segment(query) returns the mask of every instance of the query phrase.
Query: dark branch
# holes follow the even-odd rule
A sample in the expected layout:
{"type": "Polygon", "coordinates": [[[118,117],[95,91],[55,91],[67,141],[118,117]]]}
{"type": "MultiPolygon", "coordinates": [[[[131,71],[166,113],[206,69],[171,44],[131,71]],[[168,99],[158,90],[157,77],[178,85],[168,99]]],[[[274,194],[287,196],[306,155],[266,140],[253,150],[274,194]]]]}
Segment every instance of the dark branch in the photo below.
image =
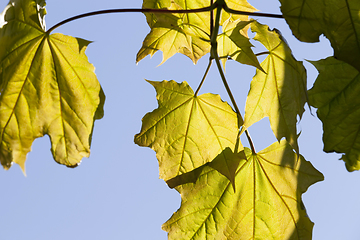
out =
{"type": "Polygon", "coordinates": [[[278,18],[282,19],[284,18],[283,15],[279,14],[262,13],[260,12],[250,12],[234,10],[229,8],[225,5],[223,8],[226,12],[239,15],[257,16],[260,17],[278,18]]]}
{"type": "MultiPolygon", "coordinates": [[[[91,16],[114,13],[124,13],[128,12],[141,13],[191,13],[206,12],[214,10],[218,5],[215,1],[211,6],[197,9],[180,10],[158,9],[115,9],[101,10],[87,13],[78,15],[64,20],[58,23],[52,27],[47,31],[48,34],[58,27],[75,20],[91,16]]],[[[278,14],[274,14],[254,12],[239,11],[231,9],[224,5],[223,8],[225,11],[233,14],[244,15],[264,17],[277,18],[283,18],[283,16],[278,14]]]]}
{"type": "Polygon", "coordinates": [[[101,10],[87,13],[78,15],[64,20],[58,23],[52,27],[48,30],[47,31],[48,34],[54,30],[55,29],[69,22],[79,19],[91,16],[114,13],[125,13],[129,12],[140,13],[190,13],[207,12],[213,10],[217,5],[216,3],[211,6],[197,9],[183,10],[178,10],[158,9],[115,9],[101,10]]]}

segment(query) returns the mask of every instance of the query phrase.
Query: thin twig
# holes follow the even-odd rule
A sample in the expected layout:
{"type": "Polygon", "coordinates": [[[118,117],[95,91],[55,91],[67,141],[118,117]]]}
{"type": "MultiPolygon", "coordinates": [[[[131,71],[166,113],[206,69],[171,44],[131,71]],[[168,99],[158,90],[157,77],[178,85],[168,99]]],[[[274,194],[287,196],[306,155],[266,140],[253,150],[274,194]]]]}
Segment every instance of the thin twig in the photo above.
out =
{"type": "Polygon", "coordinates": [[[226,90],[235,109],[236,113],[238,114],[241,121],[242,122],[244,122],[239,109],[234,98],[229,86],[226,80],[226,78],[224,72],[223,72],[221,64],[218,55],[217,57],[215,53],[214,52],[215,58],[214,58],[220,75],[226,90]]]}
{"type": "MultiPolygon", "coordinates": [[[[214,11],[213,9],[210,13],[210,35],[211,37],[213,33],[214,23],[214,11]]],[[[210,0],[210,3],[212,7],[213,5],[213,0],[210,0]]]]}
{"type": "MultiPolygon", "coordinates": [[[[220,24],[220,19],[221,11],[224,6],[226,6],[225,2],[223,2],[223,4],[217,7],[217,10],[215,22],[214,31],[211,37],[211,58],[214,58],[220,75],[223,83],[232,103],[233,106],[240,122],[241,122],[242,125],[244,121],[243,119],[240,111],[234,98],[230,88],[226,80],[226,78],[220,62],[219,57],[217,50],[217,36],[220,24]]],[[[245,132],[252,151],[252,152],[256,154],[253,142],[247,129],[245,129],[245,132]]]]}

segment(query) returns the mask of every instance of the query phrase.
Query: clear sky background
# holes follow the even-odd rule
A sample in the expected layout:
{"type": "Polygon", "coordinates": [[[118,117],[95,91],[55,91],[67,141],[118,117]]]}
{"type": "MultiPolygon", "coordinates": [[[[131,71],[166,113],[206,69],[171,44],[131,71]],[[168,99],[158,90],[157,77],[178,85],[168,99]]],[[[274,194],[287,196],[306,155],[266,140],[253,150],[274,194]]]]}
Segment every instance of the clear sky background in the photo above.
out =
{"type": "MultiPolygon", "coordinates": [[[[105,115],[103,119],[95,123],[90,159],[84,159],[79,167],[71,169],[56,163],[51,157],[49,137],[35,140],[26,163],[27,178],[16,164],[8,171],[1,171],[0,176],[1,189],[0,200],[0,240],[21,240],[25,239],[48,240],[80,239],[95,240],[100,239],[113,240],[167,240],[167,233],[161,230],[161,225],[180,207],[180,195],[174,190],[168,188],[164,181],[158,178],[158,166],[155,154],[151,149],[139,147],[133,143],[133,136],[140,131],[142,117],[157,107],[154,88],[143,79],[186,81],[195,89],[202,77],[208,62],[208,55],[203,57],[196,66],[185,56],[178,54],[157,68],[162,58],[162,53],[158,52],[151,60],[148,56],[136,66],[135,58],[144,38],[149,31],[144,15],[135,13],[96,16],[79,20],[60,27],[55,31],[68,35],[94,41],[87,49],[88,60],[95,65],[98,78],[106,94],[105,115]]],[[[339,154],[326,154],[322,152],[322,123],[317,119],[314,108],[311,113],[307,107],[298,128],[302,132],[299,139],[300,153],[325,175],[325,180],[314,185],[302,196],[311,220],[315,223],[313,234],[313,240],[360,240],[359,224],[360,220],[360,172],[347,173],[339,154]]],[[[62,0],[60,1],[48,1],[46,21],[48,28],[68,17],[95,10],[114,8],[141,8],[142,0],[123,1],[109,0],[62,0]]],[[[328,41],[324,38],[317,44],[300,43],[292,35],[284,20],[257,18],[260,22],[279,29],[283,34],[293,51],[294,56],[301,61],[325,58],[333,53],[328,41]]],[[[243,113],[246,97],[255,68],[228,61],[226,71],[229,84],[243,113]]],[[[276,141],[271,131],[268,119],[264,119],[249,129],[258,152],[276,141]]],[[[218,73],[214,65],[201,91],[220,94],[224,100],[228,101],[218,73]]],[[[248,1],[263,12],[280,13],[278,0],[250,0],[248,1]]],[[[316,70],[311,64],[304,62],[308,72],[308,89],[312,86],[317,74],[316,70]]],[[[5,7],[8,1],[0,0],[1,10],[5,7]]],[[[255,53],[263,50],[254,48],[255,53]]]]}

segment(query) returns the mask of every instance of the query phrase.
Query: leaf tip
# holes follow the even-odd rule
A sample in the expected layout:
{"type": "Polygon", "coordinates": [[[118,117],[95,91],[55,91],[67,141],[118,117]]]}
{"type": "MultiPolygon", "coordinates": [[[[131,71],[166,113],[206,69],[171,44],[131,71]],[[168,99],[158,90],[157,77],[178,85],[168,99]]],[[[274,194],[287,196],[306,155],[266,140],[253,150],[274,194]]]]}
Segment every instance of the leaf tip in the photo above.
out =
{"type": "Polygon", "coordinates": [[[358,160],[353,159],[348,156],[346,155],[348,154],[344,154],[339,160],[343,160],[345,162],[345,166],[348,172],[352,172],[360,170],[360,161],[358,160]]]}
{"type": "Polygon", "coordinates": [[[233,188],[234,192],[236,192],[235,183],[235,181],[236,171],[239,165],[242,160],[246,160],[246,156],[244,151],[238,152],[240,153],[235,153],[228,147],[227,147],[211,162],[209,164],[210,167],[217,171],[224,176],[229,180],[233,188]]]}
{"type": "Polygon", "coordinates": [[[18,164],[20,167],[24,176],[26,177],[27,176],[25,166],[25,162],[21,163],[18,163],[18,164]]]}

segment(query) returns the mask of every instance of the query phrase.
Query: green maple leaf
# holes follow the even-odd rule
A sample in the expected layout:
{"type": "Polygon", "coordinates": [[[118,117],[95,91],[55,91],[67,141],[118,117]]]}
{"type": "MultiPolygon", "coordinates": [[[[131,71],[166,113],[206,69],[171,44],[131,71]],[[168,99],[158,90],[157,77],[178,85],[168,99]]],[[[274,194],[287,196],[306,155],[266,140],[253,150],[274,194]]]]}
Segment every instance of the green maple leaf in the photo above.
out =
{"type": "Polygon", "coordinates": [[[359,72],[360,70],[360,1],[342,0],[332,0],[328,1],[325,1],[326,6],[324,27],[325,28],[324,32],[325,36],[329,39],[334,50],[334,56],[338,59],[342,60],[350,64],[356,68],[359,72]]]}
{"type": "MultiPolygon", "coordinates": [[[[242,159],[247,159],[243,150],[239,151],[240,144],[235,147],[235,152],[228,147],[226,148],[220,153],[210,162],[205,165],[209,166],[217,171],[229,179],[229,180],[232,185],[234,190],[236,189],[235,182],[236,169],[242,159]]],[[[174,188],[180,185],[187,183],[195,183],[202,171],[204,165],[197,168],[191,171],[177,176],[167,181],[166,182],[170,188],[174,188]]]]}
{"type": "Polygon", "coordinates": [[[319,75],[314,84],[313,88],[309,90],[309,101],[312,106],[318,108],[317,115],[323,123],[323,139],[325,152],[332,152],[345,153],[342,157],[346,164],[348,171],[360,170],[360,138],[359,134],[360,128],[360,116],[359,109],[360,101],[359,97],[360,93],[360,73],[352,66],[342,61],[337,60],[334,58],[330,57],[316,62],[312,62],[319,71],[319,75]]]}
{"type": "Polygon", "coordinates": [[[94,73],[94,67],[88,61],[84,52],[89,41],[59,34],[48,35],[45,31],[45,23],[43,18],[45,14],[45,1],[25,0],[13,1],[9,3],[2,15],[3,26],[0,30],[0,81],[1,85],[0,104],[0,162],[7,170],[13,162],[19,164],[23,170],[27,154],[30,150],[34,139],[49,134],[51,141],[51,149],[54,159],[59,163],[72,167],[77,166],[83,157],[88,157],[90,152],[90,141],[93,128],[94,120],[102,117],[103,113],[102,107],[104,100],[104,95],[94,73]]]}
{"type": "Polygon", "coordinates": [[[323,9],[323,0],[300,0],[296,1],[290,0],[279,0],[281,3],[281,10],[286,21],[291,29],[293,33],[300,41],[309,42],[319,42],[319,37],[323,32],[322,28],[324,19],[323,18],[324,14],[323,9]]]}
{"type": "Polygon", "coordinates": [[[304,105],[307,100],[306,83],[306,71],[301,62],[295,60],[290,49],[282,37],[276,30],[270,31],[268,26],[253,22],[251,26],[252,30],[257,33],[254,39],[260,42],[269,50],[269,54],[261,64],[261,66],[266,73],[257,69],[256,74],[251,82],[251,86],[246,103],[244,124],[246,128],[265,117],[269,117],[271,127],[278,141],[284,136],[292,147],[299,153],[297,141],[298,136],[296,131],[297,115],[301,117],[304,110],[304,105]]]}
{"type": "Polygon", "coordinates": [[[176,187],[177,191],[181,194],[182,200],[180,209],[163,225],[163,229],[169,233],[169,239],[212,239],[216,240],[247,239],[311,239],[313,223],[308,218],[300,196],[306,191],[309,186],[324,179],[322,175],[311,164],[302,157],[293,152],[292,148],[284,140],[279,143],[277,142],[257,154],[253,154],[249,149],[245,149],[248,160],[242,160],[238,167],[235,178],[236,192],[232,188],[229,180],[210,167],[204,166],[196,183],[189,183],[176,187]]]}
{"type": "MultiPolygon", "coordinates": [[[[150,33],[146,37],[140,50],[137,55],[137,63],[149,54],[151,56],[159,50],[163,51],[163,59],[161,64],[171,57],[176,53],[181,53],[189,57],[195,63],[203,56],[210,52],[210,12],[203,12],[199,13],[174,14],[166,13],[146,13],[148,23],[151,29],[150,33]]],[[[187,0],[143,0],[143,8],[159,8],[172,10],[204,8],[209,6],[210,2],[206,0],[199,0],[195,1],[187,0]]],[[[256,10],[245,0],[228,0],[226,2],[229,7],[239,10],[252,12],[256,10]]],[[[248,20],[248,16],[242,15],[232,15],[222,11],[221,26],[227,18],[233,21],[237,20],[241,21],[248,20]]],[[[243,29],[242,34],[247,37],[246,33],[247,29],[243,29]]]]}
{"type": "Polygon", "coordinates": [[[329,39],[334,50],[334,56],[339,59],[349,63],[360,71],[360,1],[338,0],[303,0],[299,1],[287,0],[279,0],[282,4],[281,9],[285,18],[293,32],[293,33],[299,40],[309,42],[318,42],[320,34],[324,34],[329,39]]]}
{"type": "MultiPolygon", "coordinates": [[[[171,0],[144,0],[143,3],[142,8],[147,9],[165,9],[169,8],[171,4],[171,0]]],[[[157,19],[156,15],[153,13],[144,13],[146,16],[148,25],[152,28],[155,23],[156,23],[157,19]]]]}
{"type": "MultiPolygon", "coordinates": [[[[155,14],[147,15],[148,22],[151,30],[144,40],[143,45],[137,55],[136,61],[138,62],[149,54],[151,56],[159,50],[163,51],[163,59],[161,64],[176,53],[181,53],[187,56],[195,63],[203,56],[210,51],[210,30],[209,26],[210,18],[210,13],[199,13],[177,14],[163,13],[165,14],[155,14]]],[[[166,8],[171,10],[200,8],[208,6],[208,1],[203,0],[201,1],[172,1],[171,5],[166,8]]],[[[163,8],[169,4],[160,1],[144,0],[143,6],[148,7],[163,8]]]]}
{"type": "Polygon", "coordinates": [[[207,163],[213,161],[216,157],[224,166],[214,163],[214,167],[218,167],[219,172],[231,179],[235,170],[233,162],[238,162],[226,149],[228,148],[236,154],[242,147],[238,137],[240,123],[236,114],[228,104],[222,101],[218,95],[210,94],[204,94],[200,96],[195,96],[193,91],[186,82],[179,84],[174,81],[168,81],[158,82],[148,81],[156,88],[159,107],[152,112],[145,115],[140,133],[135,136],[135,143],[141,146],[151,147],[156,153],[159,164],[160,177],[166,181],[183,174],[188,173],[207,163]]]}
{"type": "Polygon", "coordinates": [[[241,34],[240,31],[249,25],[250,21],[246,21],[236,20],[232,22],[230,18],[224,22],[222,29],[223,33],[219,34],[217,41],[218,41],[218,53],[222,61],[224,66],[227,60],[227,57],[230,57],[235,60],[241,63],[251,65],[261,69],[260,65],[257,58],[251,49],[252,45],[247,37],[241,34]]]}
{"type": "MultiPolygon", "coordinates": [[[[226,3],[229,8],[235,10],[247,12],[253,12],[258,10],[255,8],[245,0],[225,0],[226,3]]],[[[228,20],[233,21],[239,20],[244,21],[248,21],[248,16],[246,15],[230,14],[225,11],[222,11],[221,20],[220,24],[222,25],[224,22],[228,20]]]]}

